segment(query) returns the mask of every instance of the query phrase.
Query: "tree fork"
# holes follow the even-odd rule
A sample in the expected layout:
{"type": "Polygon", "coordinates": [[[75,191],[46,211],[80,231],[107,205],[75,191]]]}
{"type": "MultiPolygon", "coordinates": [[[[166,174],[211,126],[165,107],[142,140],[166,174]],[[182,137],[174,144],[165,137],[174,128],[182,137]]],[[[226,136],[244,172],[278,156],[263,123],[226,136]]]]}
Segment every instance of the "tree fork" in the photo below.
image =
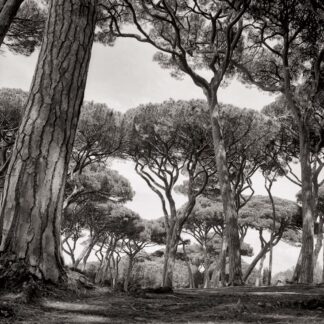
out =
{"type": "Polygon", "coordinates": [[[23,262],[30,273],[43,280],[56,283],[65,276],[61,257],[60,228],[64,188],[68,165],[83,99],[96,23],[96,0],[52,0],[49,4],[49,14],[45,30],[45,34],[31,88],[24,114],[13,151],[5,182],[0,215],[1,244],[0,248],[2,261],[23,262]]]}

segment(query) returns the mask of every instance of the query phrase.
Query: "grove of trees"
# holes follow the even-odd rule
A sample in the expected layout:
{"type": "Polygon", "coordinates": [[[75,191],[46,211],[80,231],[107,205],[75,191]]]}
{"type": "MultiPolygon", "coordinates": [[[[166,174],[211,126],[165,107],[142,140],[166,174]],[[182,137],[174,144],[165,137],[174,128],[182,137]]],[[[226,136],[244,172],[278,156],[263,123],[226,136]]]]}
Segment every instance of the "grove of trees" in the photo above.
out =
{"type": "Polygon", "coordinates": [[[94,281],[99,284],[122,285],[126,292],[133,283],[146,266],[155,266],[161,273],[161,286],[170,288],[174,286],[177,266],[187,270],[187,286],[197,288],[196,275],[200,286],[241,285],[250,281],[252,273],[260,283],[266,255],[270,254],[266,282],[271,285],[274,247],[281,241],[302,246],[292,279],[300,283],[311,284],[323,241],[323,133],[324,6],[320,0],[253,1],[249,0],[184,1],[180,0],[52,0],[46,1],[0,0],[0,49],[27,56],[39,47],[38,59],[29,93],[18,89],[0,88],[0,177],[1,199],[0,222],[0,283],[31,277],[51,283],[65,282],[68,273],[63,260],[63,250],[69,258],[74,269],[87,270],[90,256],[98,258],[94,281]],[[176,78],[186,75],[202,90],[206,100],[171,100],[141,105],[122,114],[103,104],[83,101],[93,42],[113,45],[120,38],[131,38],[156,48],[154,60],[176,78]],[[161,202],[163,218],[147,220],[126,206],[135,194],[128,179],[109,167],[109,162],[114,159],[127,160],[161,202]],[[219,103],[219,89],[233,79],[277,95],[273,103],[257,111],[219,103]],[[284,176],[301,188],[295,202],[277,197],[272,185],[284,176]],[[258,253],[245,242],[248,231],[258,232],[261,248],[258,253]],[[263,176],[267,196],[255,195],[254,177],[258,174],[263,176]],[[180,193],[186,197],[186,203],[178,207],[176,196],[180,193]],[[249,265],[242,261],[242,256],[253,256],[249,265]],[[300,177],[294,170],[293,164],[300,164],[300,177]],[[147,252],[153,247],[160,249],[155,252],[147,252]]]}

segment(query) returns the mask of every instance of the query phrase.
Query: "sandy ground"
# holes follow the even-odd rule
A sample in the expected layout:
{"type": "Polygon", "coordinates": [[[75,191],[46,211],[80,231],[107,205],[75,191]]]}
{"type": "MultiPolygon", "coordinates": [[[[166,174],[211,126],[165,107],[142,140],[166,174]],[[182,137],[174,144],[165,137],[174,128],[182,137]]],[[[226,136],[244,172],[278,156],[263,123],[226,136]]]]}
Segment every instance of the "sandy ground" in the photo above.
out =
{"type": "Polygon", "coordinates": [[[9,295],[3,295],[0,299],[0,323],[107,323],[184,323],[188,324],[201,323],[297,323],[324,323],[324,287],[285,286],[283,287],[263,287],[259,288],[243,287],[238,287],[214,289],[200,289],[194,290],[188,289],[176,290],[174,294],[150,294],[135,296],[119,293],[112,293],[107,289],[97,288],[82,296],[61,294],[54,297],[43,297],[35,303],[30,305],[18,304],[11,304],[9,295]],[[12,312],[6,310],[6,305],[11,305],[12,312]]]}

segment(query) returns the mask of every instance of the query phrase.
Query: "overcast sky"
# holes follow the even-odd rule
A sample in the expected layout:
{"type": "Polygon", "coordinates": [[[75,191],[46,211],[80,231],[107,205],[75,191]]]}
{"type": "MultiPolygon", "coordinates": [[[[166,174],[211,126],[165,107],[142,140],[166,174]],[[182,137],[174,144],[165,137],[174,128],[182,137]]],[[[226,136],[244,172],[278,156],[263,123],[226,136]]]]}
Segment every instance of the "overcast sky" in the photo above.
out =
{"type": "MultiPolygon", "coordinates": [[[[123,112],[130,108],[150,102],[161,102],[170,98],[181,99],[204,98],[202,91],[192,83],[190,79],[186,77],[181,81],[173,79],[170,75],[169,71],[161,69],[152,59],[155,50],[148,45],[140,44],[134,40],[121,39],[117,41],[114,47],[105,47],[98,44],[94,45],[85,95],[85,99],[105,103],[110,107],[123,112]]],[[[131,182],[136,194],[132,202],[128,203],[128,206],[145,218],[156,218],[162,216],[160,202],[154,193],[148,188],[146,184],[134,171],[133,165],[129,162],[113,161],[112,167],[128,178],[131,182]]],[[[38,52],[29,57],[18,56],[7,52],[0,56],[0,87],[22,88],[24,91],[29,89],[36,63],[38,52]]],[[[227,88],[221,89],[219,95],[220,101],[238,106],[260,110],[264,106],[273,101],[275,97],[260,91],[253,87],[246,87],[234,79],[227,88]]],[[[295,194],[300,189],[287,180],[281,179],[274,185],[273,191],[276,196],[288,199],[295,200],[295,194]]],[[[294,265],[297,255],[296,249],[290,249],[288,253],[284,245],[277,254],[279,259],[275,266],[275,271],[294,265]]],[[[265,194],[263,178],[257,175],[253,180],[255,194],[265,194]]],[[[178,195],[177,199],[178,207],[185,202],[185,197],[178,195]]],[[[251,234],[248,242],[254,244],[259,240],[251,234]]]]}

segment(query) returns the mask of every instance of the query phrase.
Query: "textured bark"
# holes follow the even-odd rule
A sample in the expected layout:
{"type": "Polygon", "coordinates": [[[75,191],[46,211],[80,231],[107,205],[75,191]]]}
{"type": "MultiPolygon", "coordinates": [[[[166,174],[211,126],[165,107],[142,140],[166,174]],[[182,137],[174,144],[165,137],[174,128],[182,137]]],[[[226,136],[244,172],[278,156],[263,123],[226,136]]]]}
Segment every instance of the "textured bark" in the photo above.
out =
{"type": "MultiPolygon", "coordinates": [[[[322,254],[322,260],[323,264],[322,269],[322,283],[324,283],[324,249],[323,247],[322,254]]],[[[323,241],[323,245],[324,247],[324,243],[323,241]]]]}
{"type": "Polygon", "coordinates": [[[304,283],[313,283],[313,278],[314,236],[314,202],[312,190],[312,172],[310,158],[310,147],[308,129],[301,123],[299,132],[300,142],[300,157],[301,169],[302,191],[302,205],[303,223],[301,256],[302,254],[301,262],[301,273],[299,282],[304,283]]]}
{"type": "Polygon", "coordinates": [[[134,262],[133,257],[129,256],[128,257],[129,259],[128,266],[125,279],[124,284],[124,291],[127,292],[128,290],[128,288],[130,281],[132,271],[134,262]]]}
{"type": "Polygon", "coordinates": [[[205,270],[204,271],[204,279],[203,288],[209,288],[210,286],[210,278],[209,273],[210,263],[210,259],[207,252],[207,248],[205,244],[203,247],[204,257],[204,266],[205,270]]]}
{"type": "MultiPolygon", "coordinates": [[[[229,285],[242,285],[241,257],[240,250],[240,243],[238,221],[238,214],[235,207],[234,198],[231,186],[227,163],[227,159],[224,140],[222,134],[221,127],[219,123],[220,118],[218,114],[217,103],[209,103],[212,125],[213,141],[220,186],[225,218],[226,230],[225,230],[228,249],[229,265],[229,285]]],[[[225,268],[222,264],[221,268],[225,268]]]]}
{"type": "Polygon", "coordinates": [[[172,288],[173,282],[173,274],[176,258],[177,249],[179,241],[179,235],[178,231],[177,226],[178,225],[174,224],[173,229],[171,233],[167,233],[167,239],[165,253],[164,257],[163,278],[163,284],[162,282],[163,287],[168,287],[172,288]]]}
{"type": "Polygon", "coordinates": [[[260,262],[258,271],[258,275],[257,276],[255,285],[257,286],[261,286],[263,283],[263,268],[264,262],[266,255],[264,254],[261,259],[260,262]]]}
{"type": "Polygon", "coordinates": [[[186,251],[185,244],[183,244],[183,248],[184,258],[188,271],[188,274],[189,288],[196,288],[195,285],[195,283],[191,267],[190,262],[190,260],[188,256],[186,251]]]}
{"type": "Polygon", "coordinates": [[[60,242],[60,227],[64,188],[68,165],[83,99],[94,34],[96,15],[96,0],[52,0],[49,5],[49,17],[46,25],[45,34],[24,115],[17,136],[6,178],[3,195],[0,219],[1,223],[1,255],[3,261],[23,261],[30,272],[42,279],[57,282],[64,272],[62,266],[60,242]]]}
{"type": "Polygon", "coordinates": [[[319,255],[321,248],[322,250],[323,234],[323,217],[321,214],[319,217],[319,223],[318,230],[315,247],[314,250],[314,258],[313,262],[314,270],[315,272],[315,269],[319,255]]]}
{"type": "Polygon", "coordinates": [[[226,286],[226,270],[227,250],[227,242],[225,234],[222,239],[222,243],[221,252],[219,257],[219,261],[216,267],[213,272],[211,282],[212,287],[217,288],[215,287],[222,286],[226,286]]]}
{"type": "Polygon", "coordinates": [[[0,48],[8,31],[12,22],[24,0],[0,0],[0,48]]]}

